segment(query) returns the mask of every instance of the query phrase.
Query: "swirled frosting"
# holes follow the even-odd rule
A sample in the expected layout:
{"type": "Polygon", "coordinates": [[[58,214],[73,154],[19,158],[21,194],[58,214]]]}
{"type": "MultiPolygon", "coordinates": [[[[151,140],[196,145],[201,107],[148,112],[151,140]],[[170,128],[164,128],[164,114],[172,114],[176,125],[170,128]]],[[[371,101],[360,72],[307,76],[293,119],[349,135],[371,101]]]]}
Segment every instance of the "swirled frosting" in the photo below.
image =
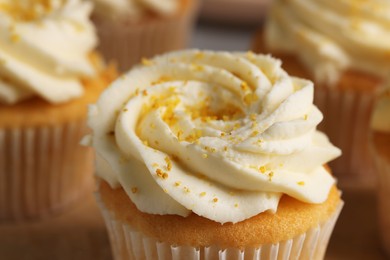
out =
{"type": "Polygon", "coordinates": [[[92,10],[92,4],[79,0],[49,0],[45,1],[33,0],[16,1],[12,0],[0,0],[0,103],[12,104],[24,99],[37,95],[51,103],[61,103],[83,95],[83,88],[79,78],[94,75],[94,70],[88,56],[95,46],[97,42],[93,25],[89,20],[89,15],[92,10]]]}
{"type": "Polygon", "coordinates": [[[379,77],[390,75],[390,2],[381,0],[366,1],[362,0],[343,0],[337,1],[315,0],[275,0],[265,30],[266,45],[272,50],[289,52],[297,55],[313,74],[317,81],[333,84],[338,80],[343,70],[350,68],[381,76],[379,77]]]}
{"type": "Polygon", "coordinates": [[[313,85],[311,81],[290,77],[281,67],[281,62],[268,56],[240,53],[234,53],[188,50],[166,54],[144,62],[123,76],[104,92],[98,102],[90,107],[89,124],[93,131],[91,142],[95,149],[98,157],[97,175],[104,179],[113,187],[122,186],[139,210],[153,214],[174,214],[185,216],[192,212],[220,223],[241,221],[268,210],[276,212],[280,197],[285,194],[307,203],[320,203],[326,200],[330,189],[335,181],[323,165],[340,154],[340,150],[331,145],[326,136],[315,129],[323,115],[313,104],[313,85]]]}
{"type": "Polygon", "coordinates": [[[95,10],[96,14],[102,17],[108,17],[112,19],[120,19],[125,17],[126,19],[135,20],[139,19],[147,13],[153,13],[164,16],[174,14],[179,8],[180,0],[94,0],[95,4],[95,10]]]}

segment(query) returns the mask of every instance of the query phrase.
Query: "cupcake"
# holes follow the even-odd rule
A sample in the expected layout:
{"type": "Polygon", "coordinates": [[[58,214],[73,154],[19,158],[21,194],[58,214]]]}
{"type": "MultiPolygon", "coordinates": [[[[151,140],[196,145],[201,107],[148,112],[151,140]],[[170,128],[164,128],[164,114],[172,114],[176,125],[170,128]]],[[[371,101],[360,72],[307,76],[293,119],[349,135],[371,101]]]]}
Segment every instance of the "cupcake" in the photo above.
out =
{"type": "Polygon", "coordinates": [[[99,49],[104,55],[106,59],[116,61],[121,71],[125,71],[138,62],[143,58],[148,58],[165,52],[184,48],[186,46],[194,21],[198,0],[142,0],[138,1],[130,0],[94,0],[95,8],[93,19],[97,27],[98,36],[100,40],[99,49]]]}
{"type": "Polygon", "coordinates": [[[390,62],[389,58],[390,48],[389,42],[390,38],[389,22],[390,2],[376,0],[357,3],[353,0],[333,1],[311,1],[299,0],[287,1],[275,0],[272,6],[264,29],[257,37],[254,44],[255,51],[268,52],[283,60],[284,67],[290,74],[310,79],[315,83],[316,88],[314,102],[324,114],[324,121],[318,128],[324,131],[335,144],[342,149],[344,155],[330,164],[341,186],[357,188],[373,188],[376,180],[373,170],[373,164],[369,148],[369,133],[370,117],[376,92],[380,89],[385,77],[390,74],[390,62]]]}
{"type": "Polygon", "coordinates": [[[97,199],[106,222],[115,259],[245,259],[322,259],[333,227],[343,204],[333,178],[325,164],[340,154],[340,150],[332,145],[324,134],[316,130],[316,126],[322,119],[322,113],[312,104],[314,86],[310,81],[291,77],[281,68],[281,62],[269,56],[239,53],[186,50],[158,56],[143,65],[138,65],[115,82],[103,93],[96,104],[90,106],[88,124],[93,131],[89,139],[97,154],[97,176],[98,182],[97,199]]]}
{"type": "Polygon", "coordinates": [[[93,50],[97,42],[92,23],[88,19],[93,5],[79,0],[59,1],[11,1],[1,1],[0,8],[0,191],[0,221],[41,217],[70,203],[86,190],[92,179],[92,166],[90,149],[79,146],[79,140],[86,133],[86,105],[95,101],[116,72],[111,68],[105,68],[99,57],[93,50]]]}
{"type": "Polygon", "coordinates": [[[390,88],[389,88],[381,94],[375,106],[373,114],[371,127],[372,131],[372,145],[374,156],[374,160],[376,164],[376,170],[378,174],[379,181],[378,182],[378,209],[380,232],[384,248],[390,257],[390,220],[389,216],[390,212],[390,200],[389,202],[390,194],[390,88]]]}

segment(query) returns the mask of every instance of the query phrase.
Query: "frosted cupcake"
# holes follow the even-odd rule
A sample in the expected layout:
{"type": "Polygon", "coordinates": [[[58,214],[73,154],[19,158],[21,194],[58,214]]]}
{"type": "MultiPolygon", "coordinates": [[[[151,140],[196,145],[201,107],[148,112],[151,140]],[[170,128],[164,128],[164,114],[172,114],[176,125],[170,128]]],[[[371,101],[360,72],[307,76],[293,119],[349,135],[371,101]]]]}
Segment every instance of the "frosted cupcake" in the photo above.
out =
{"type": "Polygon", "coordinates": [[[372,119],[372,140],[374,155],[374,160],[376,164],[376,169],[379,178],[378,185],[378,202],[379,216],[380,232],[384,248],[390,257],[390,220],[389,216],[390,212],[390,200],[389,202],[390,194],[390,88],[389,88],[380,95],[375,107],[372,119]]]}
{"type": "Polygon", "coordinates": [[[17,220],[41,216],[67,205],[85,191],[90,181],[92,173],[91,150],[79,146],[79,140],[86,132],[86,104],[93,102],[108,83],[115,71],[105,70],[99,58],[93,51],[97,43],[93,26],[88,17],[92,9],[92,5],[78,0],[60,1],[13,1],[0,0],[0,186],[0,220],[17,220]]]}
{"type": "Polygon", "coordinates": [[[332,142],[342,149],[344,155],[334,162],[330,164],[341,186],[373,188],[375,182],[375,177],[371,155],[368,148],[370,117],[376,91],[380,88],[385,76],[390,75],[390,63],[389,59],[390,47],[389,43],[390,37],[389,22],[390,2],[377,0],[361,2],[351,0],[335,1],[314,1],[300,0],[284,1],[276,0],[273,4],[263,33],[256,38],[255,51],[270,52],[283,60],[283,66],[291,74],[311,79],[316,83],[315,103],[324,114],[324,121],[319,127],[326,132],[332,142]]]}
{"type": "Polygon", "coordinates": [[[89,125],[93,131],[90,142],[97,154],[97,174],[99,181],[97,197],[108,228],[115,259],[212,259],[216,258],[285,259],[323,259],[329,238],[343,203],[333,177],[323,165],[340,155],[340,150],[334,147],[316,127],[323,115],[313,104],[313,84],[309,81],[291,77],[280,67],[281,62],[268,56],[240,53],[189,50],[166,54],[147,61],[147,65],[136,67],[112,84],[89,109],[89,125]]]}
{"type": "Polygon", "coordinates": [[[95,22],[100,40],[99,49],[108,60],[113,60],[117,62],[120,69],[124,71],[128,69],[133,65],[139,62],[142,58],[146,58],[169,51],[185,48],[192,29],[198,0],[142,0],[138,1],[132,0],[94,0],[95,8],[93,19],[95,22]]]}

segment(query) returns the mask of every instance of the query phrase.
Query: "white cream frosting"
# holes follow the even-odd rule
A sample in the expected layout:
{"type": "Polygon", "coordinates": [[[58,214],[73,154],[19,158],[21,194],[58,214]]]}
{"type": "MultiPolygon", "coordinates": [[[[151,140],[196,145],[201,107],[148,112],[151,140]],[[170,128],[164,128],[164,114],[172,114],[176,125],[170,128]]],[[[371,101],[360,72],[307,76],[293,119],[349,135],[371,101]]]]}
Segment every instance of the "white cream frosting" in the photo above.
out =
{"type": "Polygon", "coordinates": [[[275,0],[269,15],[265,31],[266,44],[272,50],[289,52],[298,55],[305,65],[313,74],[317,81],[328,83],[331,85],[336,82],[343,71],[348,68],[352,68],[384,77],[390,74],[390,64],[389,60],[390,54],[390,0],[373,0],[369,1],[359,0],[341,0],[337,1],[317,0],[275,0]]]}
{"type": "Polygon", "coordinates": [[[95,11],[98,16],[105,17],[109,17],[112,19],[120,19],[124,18],[132,20],[136,20],[142,17],[146,13],[150,12],[155,13],[159,15],[165,16],[170,15],[178,11],[180,4],[180,0],[94,0],[95,6],[95,11]]]}
{"type": "Polygon", "coordinates": [[[330,144],[326,136],[315,129],[323,115],[313,104],[313,84],[309,81],[291,77],[281,68],[281,62],[268,56],[240,53],[187,50],[159,56],[135,68],[120,78],[102,94],[98,102],[89,108],[89,125],[93,131],[91,142],[96,151],[98,159],[97,175],[107,181],[113,187],[122,186],[139,210],[152,214],[174,214],[185,216],[192,212],[220,223],[241,221],[265,211],[276,212],[281,194],[287,194],[299,200],[310,203],[323,203],[335,181],[323,165],[341,154],[340,150],[330,144]]]}
{"type": "Polygon", "coordinates": [[[97,42],[93,25],[89,20],[89,16],[92,10],[92,4],[79,0],[52,0],[48,1],[30,0],[19,1],[9,0],[0,0],[0,103],[12,104],[33,96],[39,96],[51,103],[61,103],[81,96],[84,90],[80,78],[94,75],[94,70],[88,56],[95,47],[97,42]]]}
{"type": "Polygon", "coordinates": [[[390,133],[390,80],[389,78],[389,82],[386,87],[379,96],[374,108],[374,109],[371,122],[371,128],[375,131],[390,133]]]}

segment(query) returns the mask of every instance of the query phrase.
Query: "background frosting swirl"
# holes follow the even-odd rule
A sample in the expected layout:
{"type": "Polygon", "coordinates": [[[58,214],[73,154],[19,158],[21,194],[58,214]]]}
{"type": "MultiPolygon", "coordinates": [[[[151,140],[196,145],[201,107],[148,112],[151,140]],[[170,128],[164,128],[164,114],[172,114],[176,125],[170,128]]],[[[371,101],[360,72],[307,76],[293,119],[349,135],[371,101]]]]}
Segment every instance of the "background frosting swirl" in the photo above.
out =
{"type": "Polygon", "coordinates": [[[340,155],[340,151],[329,143],[326,136],[316,130],[316,126],[322,119],[322,114],[313,104],[313,84],[309,81],[290,77],[281,67],[281,62],[270,57],[251,53],[235,53],[189,50],[159,56],[152,60],[144,60],[144,65],[135,68],[123,76],[104,92],[98,102],[90,107],[89,124],[93,130],[92,141],[98,156],[98,175],[110,183],[112,187],[122,186],[131,199],[141,211],[153,214],[176,214],[185,216],[192,212],[220,223],[241,221],[267,210],[275,212],[281,195],[286,194],[307,203],[320,203],[326,200],[334,179],[322,165],[340,155]]]}
{"type": "Polygon", "coordinates": [[[333,1],[319,0],[290,0],[286,1],[278,0],[273,3],[266,27],[266,44],[273,50],[287,51],[298,55],[307,67],[312,72],[318,81],[333,83],[338,80],[341,72],[347,68],[351,68],[382,76],[390,75],[390,64],[389,60],[390,48],[390,2],[381,0],[364,1],[348,0],[333,1]]]}
{"type": "Polygon", "coordinates": [[[92,4],[79,0],[70,0],[62,1],[54,0],[46,1],[28,0],[22,1],[0,0],[0,102],[12,104],[32,96],[39,96],[51,103],[61,103],[80,96],[84,93],[80,78],[94,75],[94,70],[88,56],[95,47],[97,42],[93,25],[89,20],[89,16],[92,10],[92,4]]]}

